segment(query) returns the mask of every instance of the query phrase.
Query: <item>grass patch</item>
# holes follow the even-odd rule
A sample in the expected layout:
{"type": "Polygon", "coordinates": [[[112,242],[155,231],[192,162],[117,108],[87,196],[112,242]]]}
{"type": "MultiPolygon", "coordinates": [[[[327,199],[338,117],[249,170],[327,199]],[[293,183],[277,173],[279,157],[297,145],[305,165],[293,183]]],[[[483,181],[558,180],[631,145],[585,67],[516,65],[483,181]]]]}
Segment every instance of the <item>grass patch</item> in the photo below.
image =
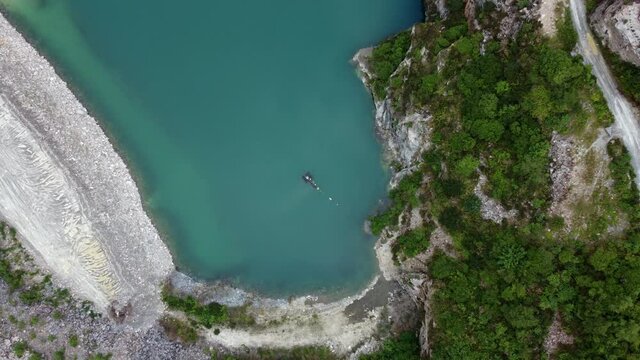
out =
{"type": "Polygon", "coordinates": [[[224,325],[232,327],[247,327],[255,324],[255,320],[248,312],[249,304],[238,307],[230,307],[214,302],[207,304],[202,304],[194,296],[182,296],[175,294],[168,283],[163,287],[162,298],[167,305],[169,309],[183,312],[193,324],[210,329],[215,325],[224,325]]]}
{"type": "Polygon", "coordinates": [[[160,322],[161,325],[169,337],[176,340],[189,344],[194,343],[198,340],[198,334],[196,330],[192,325],[187,322],[178,319],[174,317],[167,316],[161,319],[160,322]]]}
{"type": "Polygon", "coordinates": [[[27,343],[23,341],[20,341],[15,343],[12,347],[12,349],[14,353],[18,358],[22,358],[28,349],[28,347],[27,343]]]}

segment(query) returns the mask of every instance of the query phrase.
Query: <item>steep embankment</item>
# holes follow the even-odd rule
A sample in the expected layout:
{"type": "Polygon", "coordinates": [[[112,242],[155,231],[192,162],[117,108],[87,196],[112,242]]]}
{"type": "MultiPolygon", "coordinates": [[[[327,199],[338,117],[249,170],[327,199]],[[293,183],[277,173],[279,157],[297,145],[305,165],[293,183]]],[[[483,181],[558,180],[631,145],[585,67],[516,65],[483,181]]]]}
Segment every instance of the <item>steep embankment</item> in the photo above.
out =
{"type": "Polygon", "coordinates": [[[636,1],[612,0],[614,1],[604,1],[597,6],[590,18],[590,24],[597,34],[603,41],[604,45],[608,46],[611,50],[619,55],[622,59],[640,67],[640,2],[636,1]]]}
{"type": "Polygon", "coordinates": [[[636,172],[636,183],[640,187],[640,120],[638,115],[629,101],[620,93],[608,67],[588,26],[584,1],[580,0],[570,0],[571,13],[574,26],[578,35],[578,47],[586,63],[591,65],[598,84],[607,101],[608,106],[615,118],[614,130],[618,136],[622,139],[632,158],[632,164],[636,172]]]}
{"type": "Polygon", "coordinates": [[[144,327],[153,323],[163,308],[159,295],[159,284],[173,268],[171,256],[143,209],[139,194],[126,166],[94,119],[90,116],[49,64],[4,18],[0,16],[0,148],[2,155],[0,161],[0,214],[24,236],[28,246],[54,273],[63,285],[71,287],[78,294],[94,302],[99,309],[105,312],[110,309],[119,316],[124,315],[126,323],[135,327],[144,327]]]}

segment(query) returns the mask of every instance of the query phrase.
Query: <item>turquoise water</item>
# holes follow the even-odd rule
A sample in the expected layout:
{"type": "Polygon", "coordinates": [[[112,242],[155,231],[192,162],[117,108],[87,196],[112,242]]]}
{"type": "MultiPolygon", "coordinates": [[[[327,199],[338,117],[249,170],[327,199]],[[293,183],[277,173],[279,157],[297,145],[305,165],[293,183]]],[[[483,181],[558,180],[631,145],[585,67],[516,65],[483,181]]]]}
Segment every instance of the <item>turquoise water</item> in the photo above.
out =
{"type": "Polygon", "coordinates": [[[144,189],[145,202],[164,233],[180,269],[204,280],[223,279],[269,295],[284,296],[312,292],[351,292],[364,286],[375,275],[376,263],[372,247],[375,240],[363,232],[363,223],[385,194],[387,180],[373,128],[372,103],[348,61],[359,48],[369,46],[421,19],[419,0],[370,0],[174,1],[0,0],[37,46],[48,55],[91,108],[134,167],[144,189]],[[300,179],[305,170],[311,171],[323,191],[318,193],[300,179]]]}

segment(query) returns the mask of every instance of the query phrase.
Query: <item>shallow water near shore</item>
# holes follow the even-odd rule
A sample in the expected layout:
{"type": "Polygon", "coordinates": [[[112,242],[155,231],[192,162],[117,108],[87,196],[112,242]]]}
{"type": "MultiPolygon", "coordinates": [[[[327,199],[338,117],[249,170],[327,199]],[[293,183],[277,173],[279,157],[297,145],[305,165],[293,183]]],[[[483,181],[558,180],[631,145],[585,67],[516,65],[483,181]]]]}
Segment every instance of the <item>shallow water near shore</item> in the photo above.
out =
{"type": "Polygon", "coordinates": [[[267,295],[282,297],[307,293],[351,293],[365,286],[377,270],[372,247],[375,239],[363,232],[363,223],[385,195],[387,179],[374,133],[372,102],[348,60],[361,47],[371,46],[387,36],[404,29],[422,18],[419,0],[235,1],[195,1],[188,4],[162,0],[148,3],[114,0],[108,2],[73,0],[0,0],[15,22],[50,59],[91,108],[131,162],[144,185],[146,202],[168,241],[179,269],[205,280],[225,280],[267,295]],[[309,169],[323,191],[315,191],[300,178],[309,169]]]}

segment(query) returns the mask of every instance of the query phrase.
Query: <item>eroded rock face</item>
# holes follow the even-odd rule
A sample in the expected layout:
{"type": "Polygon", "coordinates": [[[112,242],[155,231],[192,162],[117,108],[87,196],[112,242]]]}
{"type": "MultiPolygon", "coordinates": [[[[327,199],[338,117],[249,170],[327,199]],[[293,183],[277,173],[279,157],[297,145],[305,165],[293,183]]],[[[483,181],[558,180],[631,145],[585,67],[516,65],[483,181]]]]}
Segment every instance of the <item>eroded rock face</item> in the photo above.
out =
{"type": "Polygon", "coordinates": [[[616,53],[624,60],[634,64],[640,67],[640,1],[613,0],[615,1],[607,1],[598,6],[592,15],[590,19],[591,26],[606,46],[616,53]]]}
{"type": "MultiPolygon", "coordinates": [[[[420,162],[420,155],[429,147],[430,125],[431,115],[426,111],[416,110],[401,114],[394,111],[391,98],[389,94],[385,99],[374,99],[375,107],[375,128],[382,145],[385,162],[394,165],[394,175],[390,183],[391,188],[395,187],[401,178],[413,171],[415,165],[420,162]]],[[[368,48],[359,51],[352,60],[355,65],[364,84],[368,87],[372,74],[368,62],[372,49],[368,48]]],[[[393,76],[404,68],[411,66],[411,61],[408,57],[400,65],[393,76]]]]}
{"type": "Polygon", "coordinates": [[[171,255],[144,211],[138,190],[127,168],[96,121],[91,117],[50,64],[0,15],[0,214],[24,237],[25,245],[43,265],[54,273],[56,280],[82,298],[90,300],[105,314],[111,313],[128,328],[136,329],[150,327],[164,309],[160,296],[160,283],[173,269],[171,255]]]}
{"type": "Polygon", "coordinates": [[[426,139],[429,133],[429,129],[427,125],[430,119],[429,114],[414,113],[403,116],[396,120],[397,117],[393,115],[389,98],[376,103],[376,129],[385,148],[385,157],[391,161],[400,163],[402,168],[407,168],[413,165],[418,159],[427,144],[426,139]]]}

